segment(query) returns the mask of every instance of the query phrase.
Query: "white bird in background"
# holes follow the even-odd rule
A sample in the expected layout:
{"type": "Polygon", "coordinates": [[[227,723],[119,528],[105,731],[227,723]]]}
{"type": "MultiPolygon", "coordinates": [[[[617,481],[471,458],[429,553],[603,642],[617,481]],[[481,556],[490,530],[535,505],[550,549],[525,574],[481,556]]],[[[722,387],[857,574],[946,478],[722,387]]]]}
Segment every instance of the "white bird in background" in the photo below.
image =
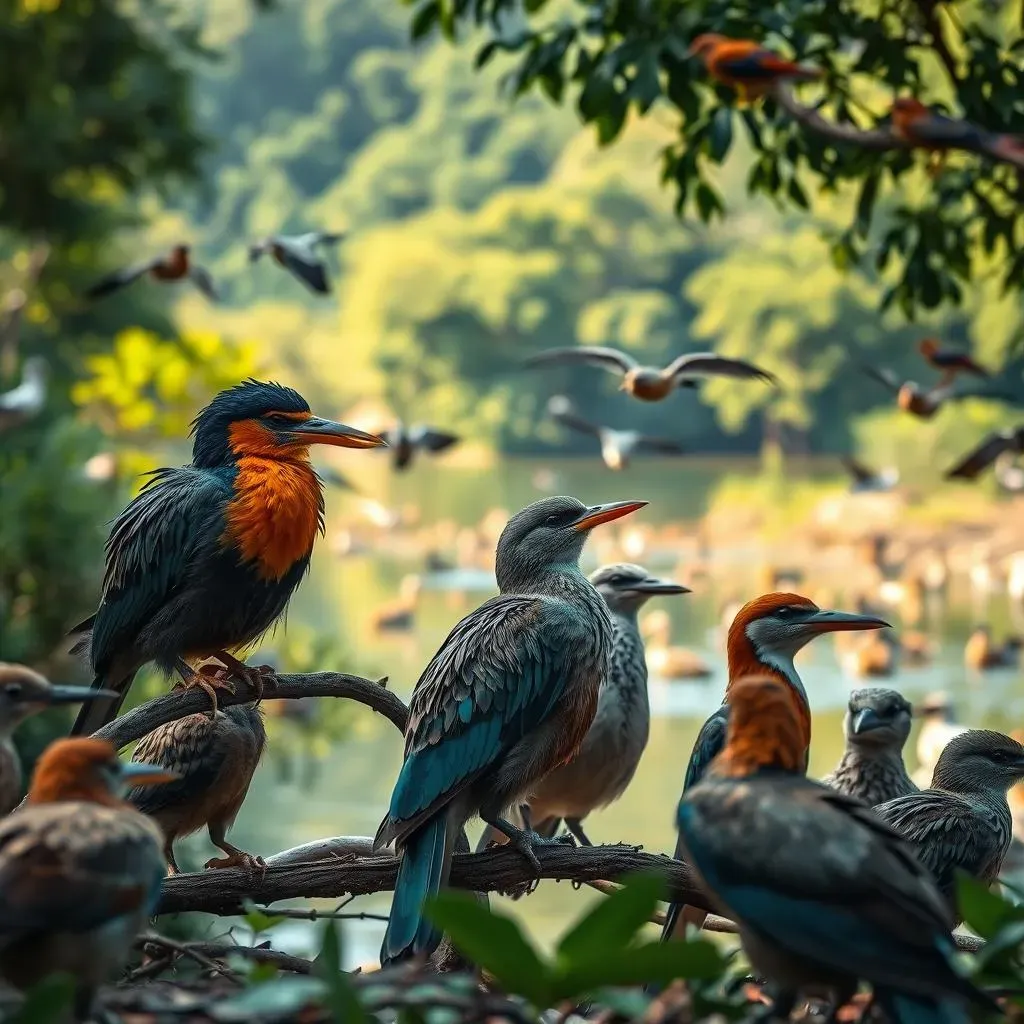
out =
{"type": "Polygon", "coordinates": [[[40,413],[44,407],[46,399],[46,381],[48,370],[45,360],[37,356],[27,358],[23,366],[21,382],[13,389],[0,394],[0,431],[9,429],[24,423],[40,413]]]}

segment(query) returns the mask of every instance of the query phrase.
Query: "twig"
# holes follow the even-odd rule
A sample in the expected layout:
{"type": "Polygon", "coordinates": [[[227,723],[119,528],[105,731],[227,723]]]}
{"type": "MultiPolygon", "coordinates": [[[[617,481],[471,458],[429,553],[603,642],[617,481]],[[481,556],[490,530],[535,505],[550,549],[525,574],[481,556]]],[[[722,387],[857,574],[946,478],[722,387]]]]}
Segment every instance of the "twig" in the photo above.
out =
{"type": "MultiPolygon", "coordinates": [[[[140,935],[136,941],[137,945],[154,945],[192,960],[200,966],[207,970],[230,979],[234,984],[241,984],[240,980],[233,973],[209,958],[201,948],[203,944],[191,943],[182,943],[155,933],[148,932],[140,935]]],[[[137,979],[143,977],[144,966],[132,976],[137,979]]],[[[172,961],[168,958],[167,966],[172,961]]]]}
{"type": "Polygon", "coordinates": [[[294,973],[305,974],[312,974],[313,966],[312,962],[271,948],[265,944],[250,946],[228,943],[204,942],[188,943],[188,948],[208,957],[219,959],[223,957],[236,956],[258,963],[266,963],[294,973]]]}
{"type": "Polygon", "coordinates": [[[314,908],[307,910],[295,908],[262,908],[269,916],[285,918],[291,920],[304,920],[312,922],[323,920],[368,920],[387,921],[390,917],[386,914],[368,912],[341,912],[337,910],[323,911],[314,908]]]}

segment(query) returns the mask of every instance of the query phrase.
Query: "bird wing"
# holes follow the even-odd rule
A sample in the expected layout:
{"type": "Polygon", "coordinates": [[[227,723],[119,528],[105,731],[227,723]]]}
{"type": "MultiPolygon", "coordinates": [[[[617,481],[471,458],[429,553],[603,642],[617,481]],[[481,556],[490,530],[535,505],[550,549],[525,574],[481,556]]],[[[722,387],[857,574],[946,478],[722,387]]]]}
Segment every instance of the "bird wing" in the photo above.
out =
{"type": "Polygon", "coordinates": [[[575,346],[544,351],[525,360],[523,365],[529,367],[579,362],[598,367],[617,374],[622,375],[637,367],[636,362],[628,355],[613,348],[592,346],[575,346]]]}
{"type": "Polygon", "coordinates": [[[547,411],[550,417],[563,426],[579,432],[600,437],[602,432],[602,428],[577,414],[571,401],[564,396],[557,395],[548,400],[547,411]]]}
{"type": "Polygon", "coordinates": [[[718,376],[739,379],[756,379],[777,385],[777,378],[772,374],[747,361],[723,357],[711,352],[685,354],[678,357],[670,363],[665,372],[677,384],[683,379],[695,377],[718,376]]]}
{"type": "Polygon", "coordinates": [[[85,293],[87,298],[94,299],[103,297],[132,283],[154,268],[162,260],[159,256],[143,263],[116,270],[102,278],[87,289],[85,293]]]}
{"type": "Polygon", "coordinates": [[[982,377],[989,377],[988,372],[969,355],[961,352],[938,351],[928,357],[928,361],[937,368],[946,369],[960,369],[982,377]]]}
{"type": "Polygon", "coordinates": [[[685,453],[687,449],[681,444],[673,439],[640,435],[637,441],[637,445],[644,448],[668,454],[681,454],[685,453]]]}
{"type": "Polygon", "coordinates": [[[724,704],[706,720],[697,736],[687,766],[683,787],[684,794],[703,777],[711,763],[724,747],[730,712],[729,704],[724,704]]]}
{"type": "Polygon", "coordinates": [[[966,121],[949,118],[935,113],[914,119],[906,127],[907,134],[916,142],[927,143],[937,146],[960,146],[981,147],[990,137],[989,133],[966,121]]]}
{"type": "Polygon", "coordinates": [[[297,245],[308,249],[312,249],[320,245],[327,245],[336,244],[342,241],[346,236],[346,232],[337,232],[313,231],[294,237],[294,241],[297,245]]]}
{"type": "Polygon", "coordinates": [[[894,392],[898,392],[901,386],[901,382],[893,372],[887,368],[877,367],[869,365],[862,365],[861,369],[865,373],[894,392]]]}
{"type": "Polygon", "coordinates": [[[945,475],[947,479],[956,479],[973,480],[993,463],[1000,454],[1015,447],[1012,439],[1002,432],[997,432],[990,435],[979,445],[962,457],[945,475]]]}
{"type": "Polygon", "coordinates": [[[762,48],[749,49],[745,46],[734,47],[727,43],[722,46],[714,59],[715,69],[739,81],[773,80],[781,75],[799,73],[812,74],[811,70],[802,67],[784,58],[770,50],[762,48]]]}
{"type": "Polygon", "coordinates": [[[329,294],[331,290],[324,262],[316,255],[309,241],[312,236],[307,235],[292,239],[277,238],[277,243],[283,264],[290,273],[317,294],[329,294]]]}
{"type": "Polygon", "coordinates": [[[441,431],[425,426],[419,426],[410,431],[410,440],[412,444],[432,452],[440,452],[460,442],[460,436],[441,431]]]}
{"type": "Polygon", "coordinates": [[[215,303],[219,301],[220,297],[212,276],[208,270],[200,265],[193,263],[189,266],[188,274],[189,278],[208,300],[215,303]]]}

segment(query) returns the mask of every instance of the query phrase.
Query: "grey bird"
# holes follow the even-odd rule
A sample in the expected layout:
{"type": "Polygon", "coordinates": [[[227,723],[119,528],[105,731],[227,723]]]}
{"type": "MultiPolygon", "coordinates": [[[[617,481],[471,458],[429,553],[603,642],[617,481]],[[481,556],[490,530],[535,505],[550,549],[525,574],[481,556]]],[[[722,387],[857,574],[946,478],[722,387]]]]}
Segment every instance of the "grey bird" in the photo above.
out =
{"type": "Polygon", "coordinates": [[[846,744],[845,751],[836,768],[823,782],[843,794],[857,798],[871,806],[919,791],[908,775],[902,753],[910,731],[912,711],[910,703],[894,690],[872,687],[855,690],[851,693],[844,721],[846,744]]]}
{"type": "Polygon", "coordinates": [[[547,407],[548,414],[559,424],[575,431],[597,437],[600,443],[602,459],[608,468],[614,470],[624,469],[637,451],[644,449],[661,453],[677,455],[685,453],[685,448],[677,442],[670,439],[644,435],[634,430],[622,430],[596,424],[578,415],[572,403],[566,396],[556,395],[549,400],[547,407]]]}
{"type": "Polygon", "coordinates": [[[436,454],[457,444],[460,440],[459,436],[424,425],[409,426],[400,421],[392,428],[380,431],[379,436],[387,443],[395,470],[402,471],[408,468],[412,462],[417,451],[422,451],[436,454]]]}
{"type": "Polygon", "coordinates": [[[327,295],[331,290],[326,264],[317,250],[322,246],[336,244],[344,239],[346,233],[315,231],[296,236],[272,235],[249,246],[249,263],[257,262],[263,255],[270,255],[278,265],[285,269],[314,293],[327,295]]]}
{"type": "Polygon", "coordinates": [[[46,400],[46,383],[48,371],[47,363],[42,357],[34,356],[25,360],[20,383],[13,388],[0,394],[0,432],[28,422],[43,410],[46,400]]]}
{"type": "Polygon", "coordinates": [[[1012,818],[1007,799],[1008,790],[1024,778],[1024,745],[1002,733],[986,730],[969,730],[951,739],[940,755],[934,771],[931,788],[887,802],[875,808],[875,813],[910,842],[921,862],[930,870],[955,914],[956,910],[956,873],[960,870],[988,884],[997,879],[1012,839],[1012,818]]]}

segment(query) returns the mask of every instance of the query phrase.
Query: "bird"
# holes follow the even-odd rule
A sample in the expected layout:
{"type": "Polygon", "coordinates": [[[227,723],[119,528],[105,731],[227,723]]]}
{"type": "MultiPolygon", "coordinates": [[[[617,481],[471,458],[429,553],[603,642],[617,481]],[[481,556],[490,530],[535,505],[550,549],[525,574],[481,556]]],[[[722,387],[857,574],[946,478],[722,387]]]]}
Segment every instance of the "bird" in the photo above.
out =
{"type": "Polygon", "coordinates": [[[1012,737],[991,730],[968,730],[951,739],[938,758],[929,789],[890,800],[874,808],[877,815],[911,844],[918,859],[931,873],[958,922],[962,916],[956,911],[956,874],[961,871],[988,884],[997,879],[1012,839],[1012,819],[1007,799],[1008,790],[1024,778],[1024,746],[1012,737]]]}
{"type": "Polygon", "coordinates": [[[345,238],[345,233],[316,231],[294,236],[284,235],[272,235],[249,246],[249,262],[254,263],[268,253],[276,263],[317,294],[329,294],[331,290],[326,264],[316,250],[321,246],[336,244],[345,238]]]}
{"type": "MultiPolygon", "coordinates": [[[[553,836],[563,818],[569,831],[583,845],[592,845],[581,824],[589,813],[620,798],[632,780],[648,741],[650,714],[644,646],[637,623],[637,613],[652,597],[688,594],[691,589],[673,581],[656,577],[640,566],[628,563],[605,565],[590,575],[590,581],[610,608],[613,634],[610,670],[600,692],[596,716],[575,758],[547,774],[534,786],[526,803],[532,827],[542,836],[553,836]]],[[[483,849],[495,835],[495,829],[486,831],[477,849],[483,849]]]]}
{"type": "Polygon", "coordinates": [[[160,726],[140,739],[131,760],[159,766],[175,774],[175,782],[158,787],[142,787],[131,790],[125,799],[139,811],[156,821],[164,835],[163,854],[172,875],[179,872],[172,845],[178,840],[207,826],[211,842],[228,856],[209,860],[205,866],[208,870],[239,866],[251,870],[264,866],[262,860],[228,843],[225,837],[243,803],[265,747],[266,735],[262,712],[255,703],[233,705],[214,714],[196,713],[160,726]]]}
{"type": "Polygon", "coordinates": [[[1017,402],[1014,395],[991,388],[957,388],[957,382],[944,380],[929,388],[924,388],[915,381],[900,381],[893,372],[885,368],[864,366],[863,370],[874,379],[888,388],[896,397],[898,408],[922,420],[929,420],[948,402],[971,398],[988,399],[1000,401],[1017,402]]]}
{"type": "Polygon", "coordinates": [[[899,97],[892,104],[891,119],[893,134],[911,147],[927,150],[934,156],[933,169],[940,169],[945,154],[951,149],[963,149],[984,154],[1002,160],[1018,161],[1024,158],[1024,140],[1012,135],[990,132],[968,121],[945,116],[912,97],[899,97]]]}
{"type": "Polygon", "coordinates": [[[994,641],[990,627],[983,624],[974,629],[966,642],[964,652],[964,663],[967,668],[976,672],[981,672],[1001,668],[1012,668],[1019,667],[1021,662],[1021,653],[1024,643],[1020,637],[1010,636],[1000,645],[994,641]]]}
{"type": "MultiPolygon", "coordinates": [[[[887,628],[889,623],[873,615],[820,609],[809,599],[793,593],[773,592],[747,602],[736,615],[729,629],[726,643],[728,680],[722,705],[705,722],[699,732],[688,761],[683,786],[683,797],[703,777],[711,763],[724,746],[731,705],[731,693],[734,682],[750,674],[766,674],[778,679],[785,685],[800,724],[805,762],[809,748],[811,725],[809,704],[804,686],[794,665],[794,656],[815,638],[830,632],[887,628]]],[[[686,924],[701,925],[707,914],[674,902],[669,907],[662,935],[662,941],[684,933],[686,924]]],[[[676,857],[681,858],[681,848],[677,846],[676,857]]]]}
{"type": "Polygon", "coordinates": [[[617,471],[627,467],[634,453],[642,448],[665,454],[682,454],[686,449],[678,442],[668,439],[644,435],[634,430],[620,430],[592,423],[577,414],[571,402],[566,396],[556,395],[549,400],[547,410],[552,419],[566,428],[597,437],[600,443],[602,460],[609,469],[617,471]]]}
{"type": "Polygon", "coordinates": [[[991,374],[967,353],[956,350],[943,348],[937,339],[929,337],[919,341],[918,349],[927,362],[935,369],[942,371],[947,381],[952,381],[958,374],[965,373],[987,379],[991,374]]]}
{"type": "Polygon", "coordinates": [[[989,1003],[987,998],[957,971],[949,912],[936,886],[904,841],[859,800],[806,778],[805,726],[786,684],[776,676],[755,675],[735,680],[726,743],[706,777],[683,796],[677,815],[680,844],[716,905],[738,924],[742,944],[755,973],[768,978],[775,998],[770,1017],[787,1021],[800,993],[830,991],[837,1009],[849,1001],[862,980],[872,984],[875,998],[896,1024],[967,1024],[966,1002],[989,1003]]]}
{"type": "Polygon", "coordinates": [[[25,807],[0,821],[0,975],[14,987],[25,991],[53,972],[69,973],[75,980],[74,1019],[89,1020],[97,987],[116,975],[126,962],[132,943],[155,909],[165,872],[160,832],[156,824],[124,803],[121,793],[130,785],[158,785],[173,778],[161,767],[120,761],[112,744],[90,738],[58,740],[45,750],[35,769],[25,807]]]}
{"type": "Polygon", "coordinates": [[[953,738],[967,731],[967,727],[955,721],[955,710],[949,695],[943,691],[928,693],[915,712],[921,723],[916,742],[916,755],[919,766],[912,777],[919,788],[927,788],[941,752],[953,738]]]}
{"type": "Polygon", "coordinates": [[[856,459],[850,456],[844,456],[839,460],[851,478],[850,492],[854,494],[861,493],[886,493],[892,491],[897,485],[899,481],[899,473],[897,467],[886,467],[880,470],[875,470],[856,459]]]}
{"type": "Polygon", "coordinates": [[[376,436],[312,414],[305,399],[291,387],[249,379],[216,395],[192,422],[193,461],[185,467],[159,469],[115,520],[106,544],[102,595],[96,613],[74,627],[76,653],[88,652],[96,686],[117,690],[118,699],[92,701],[75,722],[74,734],[90,733],[115,718],[139,667],[153,661],[166,673],[177,672],[187,685],[201,685],[216,707],[215,685],[231,685],[205,666],[198,672],[187,662],[215,655],[229,674],[242,675],[259,688],[260,676],[229,652],[253,643],[279,619],[308,568],[316,534],[323,531],[324,501],[321,485],[309,461],[309,446],[319,443],[367,449],[385,444],[376,436]]]}
{"type": "Polygon", "coordinates": [[[219,302],[219,295],[210,272],[192,260],[190,245],[179,244],[172,247],[169,252],[141,263],[119,269],[104,277],[91,286],[85,293],[87,298],[99,299],[131,284],[145,275],[160,283],[180,282],[187,279],[211,302],[219,302]]]}
{"type": "Polygon", "coordinates": [[[576,346],[546,350],[525,360],[523,366],[527,368],[542,366],[580,363],[606,370],[621,377],[620,389],[635,398],[645,401],[661,401],[678,388],[694,388],[705,377],[722,377],[738,379],[751,379],[777,385],[777,380],[773,375],[749,362],[725,357],[709,352],[691,353],[679,356],[663,368],[640,365],[630,355],[611,347],[576,346]]]}
{"type": "Polygon", "coordinates": [[[688,55],[700,57],[708,74],[717,81],[735,90],[745,103],[766,95],[782,82],[789,81],[795,82],[816,80],[822,78],[822,72],[818,69],[794,63],[752,40],[734,39],[713,33],[705,33],[695,37],[688,50],[688,55]]]}
{"type": "Polygon", "coordinates": [[[497,543],[495,573],[500,592],[456,624],[419,678],[411,698],[403,764],[394,787],[388,811],[373,841],[375,850],[395,842],[402,857],[380,958],[383,965],[432,952],[441,939],[422,913],[423,901],[447,883],[454,843],[464,823],[475,814],[497,829],[539,870],[534,845],[552,842],[503,819],[505,809],[517,805],[539,778],[576,754],[597,711],[599,689],[607,674],[612,642],[612,621],[606,604],[577,565],[590,530],[639,510],[646,501],[621,501],[588,507],[575,498],[560,496],[536,501],[510,518],[497,543]]]}
{"type": "Polygon", "coordinates": [[[392,427],[377,432],[390,448],[393,464],[396,471],[404,471],[409,467],[418,451],[428,452],[434,454],[444,451],[457,444],[461,440],[459,436],[423,425],[409,426],[400,421],[392,427]]]}
{"type": "Polygon", "coordinates": [[[990,434],[968,452],[952,467],[945,474],[946,479],[973,481],[1006,453],[1016,456],[1024,455],[1024,424],[1015,427],[997,431],[990,434]]]}
{"type": "Polygon", "coordinates": [[[835,770],[823,780],[825,784],[845,795],[856,798],[871,806],[919,791],[908,775],[903,759],[903,750],[911,728],[912,709],[910,704],[897,690],[875,687],[852,690],[844,720],[845,750],[835,770]]]}
{"type": "Polygon", "coordinates": [[[19,384],[13,388],[0,394],[0,432],[19,426],[29,421],[42,411],[46,402],[48,367],[43,357],[33,356],[26,359],[22,368],[22,376],[19,384]]]}
{"type": "Polygon", "coordinates": [[[88,701],[100,697],[116,696],[113,692],[93,689],[89,687],[51,684],[46,678],[25,665],[0,662],[0,815],[5,815],[13,809],[21,799],[23,778],[21,760],[13,741],[13,733],[25,719],[51,706],[88,701]]]}

